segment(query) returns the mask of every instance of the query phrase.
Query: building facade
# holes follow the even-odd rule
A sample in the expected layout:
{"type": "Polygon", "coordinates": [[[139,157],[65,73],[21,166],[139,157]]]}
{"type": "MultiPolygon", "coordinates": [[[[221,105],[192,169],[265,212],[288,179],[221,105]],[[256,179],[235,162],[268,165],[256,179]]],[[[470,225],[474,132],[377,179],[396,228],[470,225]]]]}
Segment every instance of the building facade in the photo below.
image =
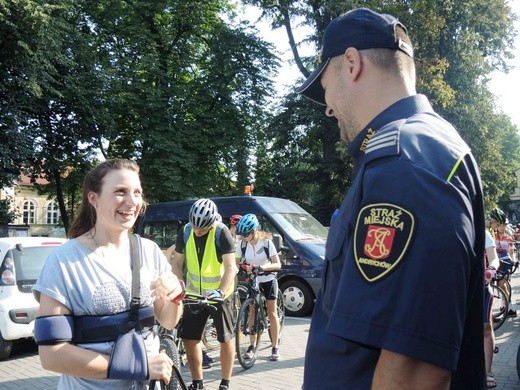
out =
{"type": "MultiPolygon", "coordinates": [[[[0,199],[10,198],[14,200],[14,206],[16,214],[15,222],[7,226],[7,234],[3,235],[14,236],[64,236],[64,231],[60,227],[60,215],[58,203],[55,200],[49,199],[44,195],[39,195],[34,185],[27,176],[21,175],[11,188],[3,189],[0,193],[0,199]]],[[[48,184],[47,179],[38,179],[36,182],[43,185],[48,184]]]]}

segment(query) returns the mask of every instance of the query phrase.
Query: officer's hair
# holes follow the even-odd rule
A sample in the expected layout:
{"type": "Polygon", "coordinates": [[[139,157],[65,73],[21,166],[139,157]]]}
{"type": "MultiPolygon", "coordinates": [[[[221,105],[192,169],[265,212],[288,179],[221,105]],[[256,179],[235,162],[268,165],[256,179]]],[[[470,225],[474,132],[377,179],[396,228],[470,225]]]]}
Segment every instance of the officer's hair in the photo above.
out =
{"type": "MultiPolygon", "coordinates": [[[[369,49],[361,51],[370,61],[376,67],[388,73],[392,74],[401,78],[405,81],[413,81],[415,84],[415,66],[414,59],[409,56],[400,50],[382,49],[369,49]]],[[[412,46],[409,38],[404,29],[400,26],[396,26],[396,35],[402,40],[412,46]]]]}

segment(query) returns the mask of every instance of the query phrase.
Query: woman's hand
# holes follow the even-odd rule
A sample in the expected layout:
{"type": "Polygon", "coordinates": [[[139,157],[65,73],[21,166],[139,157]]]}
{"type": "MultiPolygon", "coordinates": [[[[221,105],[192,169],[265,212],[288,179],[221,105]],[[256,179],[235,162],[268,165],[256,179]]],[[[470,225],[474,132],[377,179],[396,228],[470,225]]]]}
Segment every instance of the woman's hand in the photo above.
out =
{"type": "Polygon", "coordinates": [[[149,379],[154,380],[161,380],[168,384],[169,384],[172,373],[173,362],[163,351],[157,355],[153,356],[148,359],[148,365],[149,379]]]}
{"type": "Polygon", "coordinates": [[[151,283],[152,296],[153,296],[157,299],[163,299],[177,302],[183,299],[185,295],[185,287],[183,281],[179,280],[173,272],[168,272],[161,275],[151,283]]]}
{"type": "Polygon", "coordinates": [[[256,271],[259,272],[263,271],[263,269],[261,266],[257,266],[251,265],[247,263],[242,263],[240,266],[242,270],[244,270],[248,275],[256,271]]]}

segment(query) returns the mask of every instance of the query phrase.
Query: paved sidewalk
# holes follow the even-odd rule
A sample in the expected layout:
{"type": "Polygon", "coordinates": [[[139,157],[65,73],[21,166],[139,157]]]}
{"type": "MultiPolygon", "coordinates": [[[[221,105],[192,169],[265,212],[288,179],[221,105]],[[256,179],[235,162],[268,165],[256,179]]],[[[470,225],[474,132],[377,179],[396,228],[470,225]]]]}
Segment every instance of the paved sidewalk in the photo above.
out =
{"type": "MultiPolygon", "coordinates": [[[[270,345],[267,333],[263,334],[258,358],[254,366],[248,370],[243,370],[236,359],[231,384],[232,390],[271,389],[300,389],[303,381],[303,364],[310,320],[309,318],[296,318],[286,317],[280,348],[280,359],[277,363],[269,361],[270,351],[270,345]],[[269,371],[269,375],[266,375],[265,371],[269,371]]],[[[57,388],[58,374],[46,371],[41,368],[35,345],[31,343],[22,343],[9,359],[0,362],[0,389],[14,389],[48,390],[57,388]]],[[[218,351],[209,351],[210,356],[214,357],[217,363],[211,368],[204,371],[205,388],[209,390],[217,390],[220,383],[220,366],[218,362],[218,351]]],[[[183,367],[182,372],[186,382],[191,384],[191,377],[187,367],[183,367]]]]}
{"type": "MultiPolygon", "coordinates": [[[[300,389],[302,384],[304,356],[310,322],[309,318],[295,318],[287,317],[284,329],[283,340],[280,349],[281,359],[277,362],[269,362],[270,348],[268,335],[264,333],[258,360],[252,369],[244,371],[237,360],[234,367],[231,385],[233,390],[300,389]]],[[[48,390],[56,388],[57,380],[57,374],[45,371],[41,367],[34,344],[30,343],[21,344],[10,358],[0,362],[0,389],[29,389],[34,390],[43,389],[48,390]]],[[[496,341],[500,351],[494,355],[493,368],[497,382],[497,390],[512,390],[520,389],[520,383],[516,370],[516,356],[520,343],[520,271],[513,275],[512,285],[513,293],[519,309],[519,317],[508,319],[504,325],[496,332],[496,341]]],[[[214,367],[204,371],[206,389],[211,390],[217,389],[220,381],[220,372],[218,363],[218,352],[210,350],[210,355],[214,357],[217,361],[214,367]]],[[[182,371],[186,382],[191,383],[189,371],[185,366],[182,371]]]]}

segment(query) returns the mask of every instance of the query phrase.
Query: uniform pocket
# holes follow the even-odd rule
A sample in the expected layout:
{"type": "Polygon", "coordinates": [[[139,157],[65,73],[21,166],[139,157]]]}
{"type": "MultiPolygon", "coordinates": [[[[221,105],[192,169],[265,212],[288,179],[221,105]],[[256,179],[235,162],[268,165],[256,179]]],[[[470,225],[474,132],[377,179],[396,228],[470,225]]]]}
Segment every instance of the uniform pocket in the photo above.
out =
{"type": "Polygon", "coordinates": [[[345,251],[347,250],[348,244],[347,240],[348,228],[339,223],[339,218],[335,218],[329,230],[329,234],[327,240],[322,284],[323,296],[323,304],[326,309],[330,310],[334,302],[336,295],[336,291],[342,272],[346,258],[345,251]]]}

